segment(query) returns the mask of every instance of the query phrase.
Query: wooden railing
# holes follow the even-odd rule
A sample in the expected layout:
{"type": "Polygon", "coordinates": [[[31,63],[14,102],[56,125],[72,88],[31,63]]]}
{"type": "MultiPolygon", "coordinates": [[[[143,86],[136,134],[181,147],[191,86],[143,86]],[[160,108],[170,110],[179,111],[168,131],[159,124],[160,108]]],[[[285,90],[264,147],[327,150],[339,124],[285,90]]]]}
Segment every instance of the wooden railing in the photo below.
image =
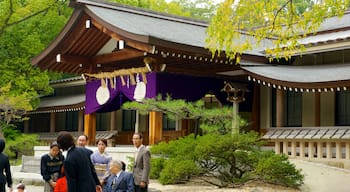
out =
{"type": "MultiPolygon", "coordinates": [[[[98,139],[103,138],[108,140],[108,145],[110,146],[114,146],[115,144],[115,138],[118,133],[117,131],[96,131],[96,139],[98,139]]],[[[42,132],[40,133],[35,133],[39,135],[39,137],[38,139],[45,145],[50,145],[54,140],[55,142],[58,134],[58,132],[42,132]]],[[[76,138],[80,135],[85,134],[82,132],[71,132],[72,136],[76,138]]]]}
{"type": "Polygon", "coordinates": [[[292,158],[298,158],[316,161],[322,161],[328,164],[333,164],[339,167],[346,168],[350,168],[350,127],[282,127],[280,128],[274,128],[268,129],[266,133],[262,138],[274,143],[274,149],[275,153],[280,154],[282,153],[287,155],[292,158]]]}

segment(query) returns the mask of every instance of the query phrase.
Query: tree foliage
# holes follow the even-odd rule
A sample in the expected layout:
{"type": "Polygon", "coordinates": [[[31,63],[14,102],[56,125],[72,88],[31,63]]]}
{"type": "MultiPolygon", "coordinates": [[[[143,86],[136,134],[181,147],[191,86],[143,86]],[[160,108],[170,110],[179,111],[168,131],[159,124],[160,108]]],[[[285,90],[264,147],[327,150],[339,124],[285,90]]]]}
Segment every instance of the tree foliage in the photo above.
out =
{"type": "Polygon", "coordinates": [[[38,135],[34,134],[25,134],[21,133],[17,130],[16,130],[14,125],[2,124],[4,123],[0,122],[0,127],[3,127],[3,132],[4,136],[6,139],[6,144],[5,153],[9,156],[10,160],[16,160],[22,156],[20,155],[34,155],[34,146],[39,144],[38,137],[38,135]]]}
{"type": "Polygon", "coordinates": [[[243,52],[261,47],[266,48],[266,54],[271,58],[289,58],[295,53],[301,52],[306,48],[298,43],[298,39],[316,31],[325,18],[336,16],[342,16],[344,12],[349,6],[349,0],[325,0],[321,1],[303,0],[271,0],[267,1],[251,0],[246,0],[242,1],[236,0],[225,0],[219,7],[215,15],[212,19],[208,31],[207,44],[213,53],[224,50],[228,57],[232,59],[238,58],[243,52]],[[267,43],[266,39],[271,40],[273,45],[272,46],[267,43]]]}
{"type": "Polygon", "coordinates": [[[215,14],[215,10],[217,6],[212,0],[197,0],[193,1],[183,0],[174,0],[170,1],[160,0],[108,0],[111,2],[115,2],[119,3],[133,6],[147,9],[159,12],[167,13],[179,16],[183,16],[193,18],[208,20],[215,14]]]}
{"type": "Polygon", "coordinates": [[[0,112],[1,110],[0,121],[4,120],[5,123],[9,123],[12,117],[20,117],[18,112],[22,113],[27,110],[35,109],[39,103],[39,96],[46,95],[52,91],[49,85],[49,77],[46,71],[42,72],[37,68],[32,66],[30,60],[47,46],[55,37],[65,23],[71,11],[67,6],[65,0],[51,0],[47,1],[31,0],[23,0],[19,1],[11,0],[0,1],[0,70],[2,74],[0,77],[0,86],[7,90],[1,90],[0,95],[0,112]]]}
{"type": "Polygon", "coordinates": [[[201,135],[189,135],[185,137],[170,141],[168,143],[164,142],[152,146],[151,151],[153,156],[151,174],[152,177],[159,180],[162,184],[170,184],[186,182],[191,178],[200,176],[200,178],[206,182],[222,187],[234,187],[239,186],[250,180],[260,180],[266,182],[284,185],[292,187],[297,187],[303,183],[303,175],[290,163],[284,157],[280,157],[271,152],[263,151],[260,149],[264,142],[260,140],[258,133],[250,132],[232,133],[232,108],[227,107],[212,109],[206,109],[202,101],[194,102],[193,103],[182,100],[172,100],[169,96],[164,99],[160,96],[154,99],[145,99],[142,103],[136,102],[130,102],[123,105],[123,109],[135,109],[144,115],[150,111],[160,111],[173,118],[177,117],[181,119],[185,118],[197,120],[200,124],[199,128],[203,130],[201,135]],[[271,166],[273,164],[282,169],[280,170],[270,169],[270,171],[263,171],[263,168],[271,166]]]}
{"type": "MultiPolygon", "coordinates": [[[[123,104],[122,109],[129,109],[138,110],[140,114],[147,114],[151,111],[159,111],[167,115],[167,117],[174,120],[179,119],[193,119],[198,121],[200,125],[196,130],[196,134],[200,132],[199,127],[203,131],[207,133],[211,133],[211,132],[224,134],[227,133],[232,132],[232,108],[227,106],[220,108],[215,108],[210,110],[206,110],[203,101],[199,100],[195,102],[187,102],[184,100],[179,99],[175,100],[168,96],[163,100],[163,98],[160,94],[157,98],[145,99],[141,103],[137,102],[130,102],[123,104]]],[[[240,120],[239,122],[241,126],[246,125],[246,121],[240,120]]]]}

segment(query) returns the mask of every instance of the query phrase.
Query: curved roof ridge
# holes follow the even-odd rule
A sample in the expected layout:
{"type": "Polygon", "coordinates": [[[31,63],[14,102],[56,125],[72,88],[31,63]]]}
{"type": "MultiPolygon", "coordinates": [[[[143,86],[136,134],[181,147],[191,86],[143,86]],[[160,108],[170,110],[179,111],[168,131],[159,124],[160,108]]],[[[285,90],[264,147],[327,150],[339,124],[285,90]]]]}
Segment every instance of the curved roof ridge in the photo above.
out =
{"type": "Polygon", "coordinates": [[[80,4],[84,4],[87,6],[89,5],[98,7],[111,9],[135,14],[161,19],[184,23],[189,24],[196,25],[204,27],[208,27],[208,22],[201,20],[183,16],[179,16],[167,13],[160,12],[154,11],[147,9],[136,7],[131,6],[118,3],[107,2],[103,1],[91,0],[75,0],[76,3],[80,4]]]}

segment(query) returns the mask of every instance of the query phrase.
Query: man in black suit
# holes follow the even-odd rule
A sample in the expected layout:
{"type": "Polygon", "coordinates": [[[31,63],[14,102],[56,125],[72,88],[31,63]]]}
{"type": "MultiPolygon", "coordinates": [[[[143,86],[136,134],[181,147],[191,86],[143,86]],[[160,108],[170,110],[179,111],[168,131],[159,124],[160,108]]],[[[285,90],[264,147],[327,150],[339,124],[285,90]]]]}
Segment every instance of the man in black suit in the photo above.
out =
{"type": "Polygon", "coordinates": [[[11,192],[12,190],[12,178],[11,173],[9,160],[7,155],[3,154],[3,151],[5,147],[5,141],[2,139],[0,139],[0,192],[5,192],[5,188],[6,182],[11,192]],[[3,174],[6,173],[6,176],[3,174]]]}
{"type": "Polygon", "coordinates": [[[64,162],[65,176],[66,174],[68,188],[68,192],[101,192],[102,188],[98,179],[95,169],[88,156],[88,152],[86,148],[76,148],[74,143],[74,139],[72,135],[68,132],[60,132],[57,138],[57,142],[62,150],[67,150],[67,156],[64,162]]]}

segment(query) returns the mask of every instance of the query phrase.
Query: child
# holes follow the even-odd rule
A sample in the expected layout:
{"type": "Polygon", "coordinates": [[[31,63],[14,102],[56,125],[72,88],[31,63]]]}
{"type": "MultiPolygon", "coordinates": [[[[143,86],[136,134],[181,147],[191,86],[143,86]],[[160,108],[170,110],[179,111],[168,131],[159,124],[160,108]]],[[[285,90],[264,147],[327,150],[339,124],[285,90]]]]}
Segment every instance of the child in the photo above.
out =
{"type": "Polygon", "coordinates": [[[23,183],[19,183],[16,187],[16,191],[15,189],[14,192],[27,192],[25,189],[25,185],[23,183]]]}
{"type": "Polygon", "coordinates": [[[67,186],[67,182],[66,177],[64,171],[64,166],[62,166],[61,169],[60,174],[61,172],[61,176],[57,179],[56,184],[56,185],[53,192],[67,192],[68,190],[67,186]]]}

